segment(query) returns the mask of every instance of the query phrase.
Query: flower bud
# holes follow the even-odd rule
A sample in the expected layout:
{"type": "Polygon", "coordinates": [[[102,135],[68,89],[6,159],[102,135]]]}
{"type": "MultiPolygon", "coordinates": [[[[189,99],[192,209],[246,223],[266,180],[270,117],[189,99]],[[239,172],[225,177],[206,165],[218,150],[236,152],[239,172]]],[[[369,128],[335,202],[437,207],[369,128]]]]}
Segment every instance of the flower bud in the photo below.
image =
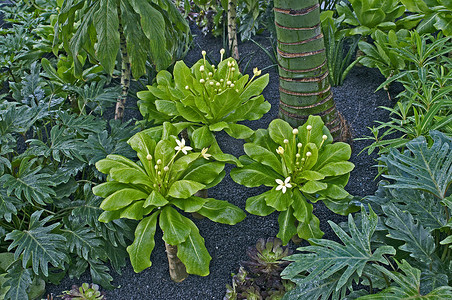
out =
{"type": "Polygon", "coordinates": [[[294,131],[292,131],[294,135],[297,135],[298,133],[298,129],[296,128],[294,129],[292,130],[294,131]]]}
{"type": "Polygon", "coordinates": [[[306,129],[309,131],[312,130],[312,126],[311,125],[307,125],[306,129]]]}
{"type": "Polygon", "coordinates": [[[158,159],[157,161],[157,165],[163,164],[162,163],[161,159],[158,159]]]}
{"type": "Polygon", "coordinates": [[[149,153],[146,157],[146,159],[150,161],[151,159],[152,161],[152,155],[150,154],[149,153]]]}
{"type": "Polygon", "coordinates": [[[219,87],[220,85],[219,81],[218,83],[217,81],[216,86],[219,87]]]}
{"type": "Polygon", "coordinates": [[[214,73],[210,72],[207,74],[211,77],[214,75],[212,74],[214,73]]]}
{"type": "Polygon", "coordinates": [[[231,85],[232,82],[231,81],[227,81],[226,83],[228,86],[231,85]]]}
{"type": "Polygon", "coordinates": [[[297,146],[299,148],[303,147],[302,146],[302,143],[298,143],[297,146]]]}
{"type": "Polygon", "coordinates": [[[323,135],[322,138],[324,140],[326,140],[328,138],[327,135],[323,135]]]}
{"type": "Polygon", "coordinates": [[[203,51],[201,52],[204,57],[206,55],[206,51],[205,50],[201,50],[203,51]]]}
{"type": "Polygon", "coordinates": [[[203,84],[205,83],[205,80],[204,79],[200,79],[200,83],[203,84]]]}
{"type": "Polygon", "coordinates": [[[169,171],[169,167],[167,166],[165,166],[163,170],[166,172],[169,171]]]}
{"type": "Polygon", "coordinates": [[[234,86],[234,84],[232,82],[230,86],[232,89],[234,86]]]}
{"type": "Polygon", "coordinates": [[[223,83],[224,81],[224,79],[220,79],[220,82],[223,83]]]}
{"type": "Polygon", "coordinates": [[[298,158],[301,156],[298,152],[296,155],[297,159],[298,158]]]}
{"type": "Polygon", "coordinates": [[[159,165],[155,165],[154,168],[156,170],[158,170],[159,167],[157,166],[159,165]]]}
{"type": "Polygon", "coordinates": [[[261,75],[261,70],[257,70],[259,69],[257,67],[253,69],[253,73],[256,77],[257,76],[261,75]]]}
{"type": "Polygon", "coordinates": [[[199,72],[204,72],[205,70],[205,69],[204,65],[201,65],[199,69],[201,71],[199,72]]]}
{"type": "Polygon", "coordinates": [[[213,83],[215,82],[211,81],[210,80],[209,85],[213,86],[215,84],[213,83]]]}
{"type": "Polygon", "coordinates": [[[187,84],[185,87],[186,90],[189,90],[190,88],[187,84]]]}
{"type": "Polygon", "coordinates": [[[233,68],[232,66],[231,71],[234,72],[235,70],[234,66],[233,68]]]}
{"type": "Polygon", "coordinates": [[[312,156],[312,153],[308,151],[307,153],[306,151],[306,156],[308,157],[312,156]]]}
{"type": "Polygon", "coordinates": [[[158,171],[157,174],[159,177],[161,175],[161,171],[158,171]]]}
{"type": "Polygon", "coordinates": [[[284,150],[280,145],[276,150],[277,153],[281,155],[285,154],[284,153],[284,150]]]}
{"type": "Polygon", "coordinates": [[[289,142],[289,140],[287,139],[285,139],[283,140],[284,144],[288,144],[289,142]]]}
{"type": "Polygon", "coordinates": [[[225,49],[221,49],[220,51],[220,55],[221,53],[222,55],[225,53],[225,49]]]}

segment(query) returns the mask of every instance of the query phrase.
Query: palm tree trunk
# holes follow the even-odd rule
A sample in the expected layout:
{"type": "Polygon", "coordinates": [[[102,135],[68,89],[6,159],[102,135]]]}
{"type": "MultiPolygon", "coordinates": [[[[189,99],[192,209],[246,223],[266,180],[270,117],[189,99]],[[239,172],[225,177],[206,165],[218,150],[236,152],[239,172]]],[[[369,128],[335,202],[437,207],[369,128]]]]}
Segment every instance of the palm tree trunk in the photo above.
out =
{"type": "Polygon", "coordinates": [[[231,50],[231,55],[234,59],[238,61],[239,60],[239,56],[237,39],[237,35],[236,14],[237,0],[229,0],[228,5],[228,38],[229,46],[231,50]]]}
{"type": "Polygon", "coordinates": [[[309,115],[320,115],[333,136],[338,139],[341,129],[341,122],[337,112],[328,78],[328,70],[325,47],[320,22],[320,10],[318,0],[274,0],[275,23],[278,42],[277,46],[280,81],[280,98],[279,117],[296,127],[306,122],[309,115]]]}
{"type": "Polygon", "coordinates": [[[131,73],[131,68],[130,61],[127,50],[127,46],[126,39],[121,21],[121,14],[120,5],[118,1],[118,13],[119,23],[120,43],[120,47],[122,63],[121,72],[121,85],[122,89],[121,93],[118,97],[116,105],[115,114],[115,120],[122,120],[124,115],[125,105],[130,85],[131,73]]]}

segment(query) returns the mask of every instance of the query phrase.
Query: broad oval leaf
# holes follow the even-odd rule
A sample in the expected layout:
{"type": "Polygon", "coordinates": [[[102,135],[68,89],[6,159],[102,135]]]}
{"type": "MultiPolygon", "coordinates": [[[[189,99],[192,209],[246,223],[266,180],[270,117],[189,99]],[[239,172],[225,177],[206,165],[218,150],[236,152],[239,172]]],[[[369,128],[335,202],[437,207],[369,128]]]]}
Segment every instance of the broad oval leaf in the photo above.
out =
{"type": "Polygon", "coordinates": [[[190,225],[187,218],[183,216],[170,206],[167,206],[161,210],[159,221],[159,225],[163,232],[163,240],[167,243],[174,246],[184,242],[187,238],[191,231],[190,225]]]}
{"type": "Polygon", "coordinates": [[[151,215],[141,220],[137,226],[135,233],[135,237],[134,241],[131,245],[127,247],[127,251],[129,255],[131,263],[135,272],[138,273],[151,266],[152,262],[150,261],[150,257],[152,252],[155,245],[154,237],[156,228],[157,220],[158,216],[160,212],[158,211],[151,215]]]}
{"type": "Polygon", "coordinates": [[[215,222],[226,224],[233,225],[243,220],[247,215],[238,207],[225,201],[213,199],[214,198],[208,198],[206,202],[201,209],[196,212],[206,217],[215,222]]]}
{"type": "Polygon", "coordinates": [[[103,210],[112,211],[120,209],[127,206],[136,200],[146,199],[149,195],[137,189],[129,188],[125,188],[115,192],[103,200],[100,206],[103,210]]]}
{"type": "Polygon", "coordinates": [[[186,180],[180,180],[175,182],[171,185],[171,186],[168,191],[168,196],[185,199],[191,196],[196,192],[204,188],[206,186],[202,184],[194,181],[186,180]]]}

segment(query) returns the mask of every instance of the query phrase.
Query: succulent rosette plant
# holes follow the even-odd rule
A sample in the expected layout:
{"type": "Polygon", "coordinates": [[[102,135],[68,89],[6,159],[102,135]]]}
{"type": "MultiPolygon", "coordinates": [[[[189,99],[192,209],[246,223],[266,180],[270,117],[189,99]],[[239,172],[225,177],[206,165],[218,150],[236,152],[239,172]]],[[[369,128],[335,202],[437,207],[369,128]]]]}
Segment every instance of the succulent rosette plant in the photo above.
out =
{"type": "Polygon", "coordinates": [[[330,133],[319,116],[310,116],[305,124],[294,129],[285,121],[278,119],[272,121],[267,129],[260,129],[256,131],[253,141],[244,145],[245,156],[240,157],[243,167],[236,168],[231,171],[231,176],[234,181],[248,187],[268,186],[272,189],[246,200],[246,211],[256,215],[265,216],[275,211],[279,211],[279,231],[277,235],[282,241],[285,246],[291,238],[297,235],[302,239],[319,238],[324,234],[319,227],[319,220],[313,213],[313,203],[322,200],[329,209],[336,213],[346,214],[357,208],[350,204],[352,198],[344,188],[348,181],[350,172],[355,166],[347,160],[351,157],[351,149],[349,145],[342,142],[332,143],[333,139],[330,133]]]}
{"type": "Polygon", "coordinates": [[[192,148],[185,144],[185,140],[172,134],[177,131],[173,125],[166,123],[160,132],[153,129],[139,132],[127,141],[137,153],[139,161],[135,162],[119,155],[110,155],[96,163],[96,168],[101,172],[108,175],[107,181],[94,187],[93,191],[95,195],[105,198],[100,206],[104,211],[98,219],[104,223],[120,218],[140,220],[135,231],[135,241],[127,248],[134,271],[139,272],[151,266],[150,256],[155,244],[154,237],[157,224],[163,232],[165,244],[177,247],[177,257],[185,266],[187,273],[205,276],[209,274],[209,265],[211,258],[204,244],[204,240],[194,222],[180,212],[196,212],[215,222],[233,225],[245,219],[245,213],[239,208],[225,201],[194,196],[197,191],[214,186],[220,182],[224,176],[224,162],[214,159],[219,156],[224,160],[225,154],[210,154],[207,148],[195,153],[192,148]]]}
{"type": "Polygon", "coordinates": [[[232,137],[239,139],[247,139],[253,134],[253,130],[248,127],[237,122],[247,120],[257,120],[270,110],[271,105],[264,98],[261,94],[268,83],[269,78],[268,74],[261,76],[261,71],[255,68],[252,77],[240,73],[237,62],[232,58],[223,59],[224,50],[221,50],[221,62],[216,66],[209,63],[205,57],[205,51],[203,51],[203,57],[190,68],[182,61],[178,61],[174,67],[173,75],[167,71],[160,71],[156,77],[156,84],[149,86],[147,91],[141,91],[137,93],[140,100],[138,104],[140,111],[145,119],[158,124],[165,121],[178,122],[189,122],[188,134],[195,148],[200,149],[212,145],[212,151],[218,151],[214,133],[223,130],[232,137]]]}

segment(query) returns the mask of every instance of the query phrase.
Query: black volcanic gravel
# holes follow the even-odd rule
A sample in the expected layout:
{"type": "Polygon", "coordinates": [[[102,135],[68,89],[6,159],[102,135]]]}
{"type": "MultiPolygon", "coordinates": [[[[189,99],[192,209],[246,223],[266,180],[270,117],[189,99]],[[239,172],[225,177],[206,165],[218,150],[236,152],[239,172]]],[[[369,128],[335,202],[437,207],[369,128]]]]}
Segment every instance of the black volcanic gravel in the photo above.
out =
{"type": "MultiPolygon", "coordinates": [[[[120,275],[113,273],[113,284],[119,287],[106,293],[109,300],[155,299],[153,300],[223,299],[225,292],[225,285],[231,283],[231,273],[238,271],[240,261],[246,260],[246,248],[255,245],[257,239],[275,236],[278,231],[277,213],[264,217],[260,217],[248,214],[244,221],[234,226],[213,223],[207,219],[195,220],[212,258],[209,276],[203,277],[191,275],[181,283],[175,283],[170,280],[166,255],[161,230],[157,231],[155,238],[156,244],[151,257],[152,266],[139,274],[135,273],[129,263],[120,275]]],[[[374,125],[374,120],[383,121],[388,118],[388,112],[377,107],[382,105],[393,106],[385,91],[374,92],[383,79],[378,70],[361,67],[355,67],[350,73],[343,86],[332,88],[338,109],[351,125],[354,138],[370,135],[369,127],[374,125]]],[[[374,167],[376,155],[369,156],[364,152],[358,156],[359,153],[370,141],[353,141],[352,146],[353,152],[351,160],[356,166],[346,188],[352,195],[363,196],[374,193],[377,184],[374,178],[378,173],[374,167]]],[[[247,188],[236,184],[228,175],[219,185],[209,190],[209,197],[226,200],[244,209],[246,198],[261,193],[265,188],[247,188]]],[[[194,46],[185,59],[186,64],[190,66],[201,57],[201,50],[206,50],[209,57],[216,65],[222,45],[221,40],[202,35],[198,29],[192,28],[194,35],[194,46]]],[[[266,70],[270,75],[270,81],[263,94],[273,107],[261,120],[244,123],[254,129],[267,127],[271,120],[277,117],[279,97],[277,68],[271,68],[266,70]]],[[[251,54],[252,60],[246,72],[251,73],[253,67],[264,68],[273,63],[262,50],[251,42],[239,44],[240,56],[251,54]]],[[[321,228],[325,233],[325,238],[335,238],[326,220],[337,222],[345,221],[345,217],[333,214],[322,203],[315,205],[315,214],[320,220],[321,228]]],[[[224,134],[219,134],[218,138],[222,149],[226,152],[238,156],[243,154],[243,140],[235,140],[224,134]]],[[[47,291],[55,295],[64,290],[70,289],[71,285],[91,281],[88,274],[77,280],[64,279],[59,286],[49,285],[47,291]]],[[[254,39],[271,51],[268,40],[263,36],[259,36],[254,39]]],[[[138,110],[127,110],[126,118],[138,117],[138,110]]],[[[129,102],[128,106],[133,106],[135,102],[129,102]]],[[[295,245],[289,244],[295,249],[295,245]]]]}

